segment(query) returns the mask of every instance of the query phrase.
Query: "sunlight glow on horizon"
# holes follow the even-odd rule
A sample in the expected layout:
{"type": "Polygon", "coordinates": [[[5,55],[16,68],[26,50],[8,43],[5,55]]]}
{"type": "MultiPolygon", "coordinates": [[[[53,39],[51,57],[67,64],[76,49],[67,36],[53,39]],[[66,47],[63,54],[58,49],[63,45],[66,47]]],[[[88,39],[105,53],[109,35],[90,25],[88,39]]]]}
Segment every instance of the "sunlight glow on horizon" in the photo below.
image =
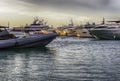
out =
{"type": "MultiPolygon", "coordinates": [[[[86,7],[82,9],[81,7],[77,6],[71,10],[72,9],[67,9],[68,7],[66,6],[62,7],[62,5],[60,9],[58,5],[56,8],[46,5],[38,5],[34,3],[28,3],[28,0],[22,0],[24,1],[16,0],[11,0],[13,1],[7,0],[1,0],[0,3],[1,7],[0,8],[0,16],[1,20],[0,21],[0,25],[5,25],[9,22],[11,27],[14,26],[19,26],[28,24],[32,23],[33,19],[36,17],[42,18],[48,21],[48,25],[53,25],[55,27],[69,24],[70,23],[70,19],[73,19],[74,24],[76,25],[85,24],[86,22],[90,22],[90,23],[94,22],[98,22],[97,23],[101,21],[103,17],[108,18],[110,17],[108,16],[119,16],[119,14],[118,13],[108,14],[110,12],[108,9],[108,12],[102,11],[90,10],[89,8],[87,9],[86,7]],[[63,9],[61,9],[65,7],[67,8],[63,9]],[[114,14],[116,15],[113,15],[114,14]]],[[[91,5],[95,6],[97,5],[93,5],[93,3],[86,3],[86,0],[85,1],[79,0],[74,0],[78,3],[74,3],[75,2],[71,0],[74,4],[73,6],[73,8],[75,4],[79,3],[83,3],[88,4],[88,8],[90,4],[91,5]]],[[[111,8],[113,5],[113,8],[119,7],[118,0],[114,3],[117,5],[114,5],[110,4],[111,8]]],[[[93,1],[97,4],[99,4],[99,1],[97,0],[91,0],[91,2],[93,2],[93,1]]],[[[69,1],[70,0],[65,0],[65,1],[69,1]]],[[[31,1],[33,0],[29,0],[31,1]]],[[[51,0],[53,1],[55,0],[51,0]]],[[[114,0],[110,0],[112,1],[114,0]]],[[[33,2],[35,2],[34,0],[33,2]]],[[[71,2],[70,4],[72,4],[71,2]]],[[[71,6],[70,8],[72,8],[71,6]]]]}

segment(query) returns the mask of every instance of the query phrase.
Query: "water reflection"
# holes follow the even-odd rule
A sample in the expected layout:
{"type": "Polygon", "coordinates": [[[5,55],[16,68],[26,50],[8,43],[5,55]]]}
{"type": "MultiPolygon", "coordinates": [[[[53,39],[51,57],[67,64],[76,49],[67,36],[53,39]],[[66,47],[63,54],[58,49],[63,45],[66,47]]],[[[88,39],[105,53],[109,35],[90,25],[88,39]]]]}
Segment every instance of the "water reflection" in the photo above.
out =
{"type": "Polygon", "coordinates": [[[56,40],[55,40],[49,44],[46,48],[37,48],[21,49],[3,50],[0,51],[0,81],[47,81],[120,81],[120,55],[120,41],[102,41],[94,40],[83,38],[84,39],[76,38],[67,38],[63,39],[59,38],[56,40]]]}
{"type": "Polygon", "coordinates": [[[50,48],[30,48],[28,49],[15,49],[9,50],[5,51],[7,50],[0,51],[0,81],[8,81],[6,80],[15,81],[38,81],[43,80],[52,73],[52,71],[51,73],[54,63],[53,64],[54,60],[54,55],[55,57],[54,53],[55,51],[53,50],[48,49],[50,48]]]}

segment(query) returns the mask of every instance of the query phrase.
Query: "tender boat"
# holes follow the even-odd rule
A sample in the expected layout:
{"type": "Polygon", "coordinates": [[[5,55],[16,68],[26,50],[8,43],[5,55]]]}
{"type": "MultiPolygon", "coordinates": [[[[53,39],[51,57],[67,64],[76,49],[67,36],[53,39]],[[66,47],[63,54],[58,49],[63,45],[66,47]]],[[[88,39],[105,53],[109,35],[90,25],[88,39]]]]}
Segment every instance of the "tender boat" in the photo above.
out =
{"type": "Polygon", "coordinates": [[[1,26],[0,25],[0,29],[3,29],[1,30],[0,31],[0,40],[1,38],[0,43],[0,49],[13,48],[19,48],[34,47],[43,47],[50,43],[50,42],[58,36],[56,33],[44,34],[36,34],[30,35],[28,31],[26,32],[26,36],[18,37],[14,36],[13,34],[9,34],[9,33],[6,29],[5,27],[1,26]]]}
{"type": "Polygon", "coordinates": [[[89,30],[90,34],[94,37],[98,39],[112,40],[120,40],[120,24],[119,26],[120,21],[108,21],[111,22],[115,22],[115,24],[105,24],[96,26],[96,27],[89,30]]]}

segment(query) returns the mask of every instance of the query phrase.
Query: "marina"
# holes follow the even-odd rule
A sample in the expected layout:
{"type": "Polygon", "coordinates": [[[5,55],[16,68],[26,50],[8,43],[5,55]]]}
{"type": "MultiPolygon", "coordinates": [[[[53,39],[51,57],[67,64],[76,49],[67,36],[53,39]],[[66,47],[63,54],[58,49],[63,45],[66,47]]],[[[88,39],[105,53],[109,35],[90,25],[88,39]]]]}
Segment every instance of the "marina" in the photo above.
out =
{"type": "Polygon", "coordinates": [[[119,65],[120,58],[119,51],[120,47],[119,42],[120,44],[119,37],[120,33],[118,21],[115,25],[104,24],[106,23],[94,25],[96,24],[89,24],[82,26],[74,27],[76,26],[66,26],[55,28],[48,27],[46,28],[45,24],[42,28],[40,23],[35,23],[39,21],[35,19],[36,20],[33,25],[32,23],[31,25],[20,28],[12,28],[4,26],[0,26],[1,29],[0,34],[0,81],[119,81],[120,79],[120,63],[119,65]],[[100,39],[99,36],[105,37],[107,39],[100,39]]]}
{"type": "Polygon", "coordinates": [[[1,0],[0,3],[0,81],[120,81],[120,17],[120,0],[62,0],[1,0]]]}

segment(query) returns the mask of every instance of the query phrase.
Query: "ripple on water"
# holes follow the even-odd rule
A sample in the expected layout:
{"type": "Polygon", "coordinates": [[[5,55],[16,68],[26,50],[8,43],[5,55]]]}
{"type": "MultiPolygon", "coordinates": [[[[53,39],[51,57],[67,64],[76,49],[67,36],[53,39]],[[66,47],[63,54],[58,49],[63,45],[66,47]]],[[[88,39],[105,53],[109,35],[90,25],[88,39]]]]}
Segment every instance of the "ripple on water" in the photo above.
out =
{"type": "Polygon", "coordinates": [[[67,38],[61,38],[59,37],[48,45],[47,47],[43,48],[39,48],[19,49],[7,50],[0,51],[0,81],[47,81],[120,81],[120,53],[119,55],[120,51],[120,41],[102,41],[86,38],[71,38],[73,37],[67,38]]]}

